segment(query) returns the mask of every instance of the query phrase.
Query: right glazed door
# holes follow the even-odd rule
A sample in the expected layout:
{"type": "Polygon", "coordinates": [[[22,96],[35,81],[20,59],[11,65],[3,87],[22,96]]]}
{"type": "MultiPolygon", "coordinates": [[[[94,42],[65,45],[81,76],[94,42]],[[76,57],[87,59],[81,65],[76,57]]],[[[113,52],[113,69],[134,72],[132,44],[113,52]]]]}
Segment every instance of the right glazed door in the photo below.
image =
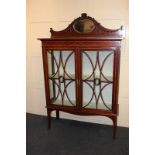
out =
{"type": "Polygon", "coordinates": [[[113,81],[114,65],[114,50],[102,50],[98,49],[100,50],[81,50],[82,70],[82,108],[87,109],[94,109],[107,110],[112,111],[113,93],[113,85],[114,85],[113,81]]]}

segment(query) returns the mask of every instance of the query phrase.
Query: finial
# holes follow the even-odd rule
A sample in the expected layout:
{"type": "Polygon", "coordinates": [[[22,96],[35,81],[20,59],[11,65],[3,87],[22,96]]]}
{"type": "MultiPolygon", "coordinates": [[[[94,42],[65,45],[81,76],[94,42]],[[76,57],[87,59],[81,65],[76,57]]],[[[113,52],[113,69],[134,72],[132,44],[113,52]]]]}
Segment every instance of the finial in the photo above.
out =
{"type": "Polygon", "coordinates": [[[84,18],[88,16],[87,15],[86,13],[82,13],[81,16],[82,17],[84,18]]]}

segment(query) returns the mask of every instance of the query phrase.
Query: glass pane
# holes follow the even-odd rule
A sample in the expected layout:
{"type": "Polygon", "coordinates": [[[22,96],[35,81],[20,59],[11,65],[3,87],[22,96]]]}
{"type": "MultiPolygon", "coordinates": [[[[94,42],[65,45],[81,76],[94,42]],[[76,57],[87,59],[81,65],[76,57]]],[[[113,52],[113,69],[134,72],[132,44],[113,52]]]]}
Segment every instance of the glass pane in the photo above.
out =
{"type": "Polygon", "coordinates": [[[112,108],[112,99],[113,79],[113,67],[114,55],[114,51],[111,51],[103,50],[101,51],[82,51],[82,71],[83,91],[83,107],[86,108],[100,109],[111,110],[112,108]]]}
{"type": "Polygon", "coordinates": [[[65,50],[61,51],[57,50],[52,50],[54,51],[48,51],[47,58],[48,56],[48,65],[49,81],[50,93],[51,103],[59,105],[76,106],[75,101],[76,100],[75,93],[76,95],[75,88],[75,66],[74,53],[73,51],[65,50]]]}

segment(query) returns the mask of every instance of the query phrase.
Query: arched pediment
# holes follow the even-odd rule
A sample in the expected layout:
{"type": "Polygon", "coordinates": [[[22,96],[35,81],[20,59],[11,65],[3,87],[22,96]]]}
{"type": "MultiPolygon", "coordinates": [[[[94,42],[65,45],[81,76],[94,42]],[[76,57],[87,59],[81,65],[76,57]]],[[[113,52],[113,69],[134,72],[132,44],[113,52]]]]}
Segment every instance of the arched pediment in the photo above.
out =
{"type": "Polygon", "coordinates": [[[121,26],[120,28],[116,29],[110,29],[106,28],[99,23],[93,18],[89,16],[88,17],[86,13],[82,13],[81,16],[82,17],[77,18],[72,22],[68,26],[66,29],[59,31],[54,31],[51,27],[50,29],[51,35],[51,39],[86,39],[113,39],[121,40],[123,37],[123,27],[121,26]]]}

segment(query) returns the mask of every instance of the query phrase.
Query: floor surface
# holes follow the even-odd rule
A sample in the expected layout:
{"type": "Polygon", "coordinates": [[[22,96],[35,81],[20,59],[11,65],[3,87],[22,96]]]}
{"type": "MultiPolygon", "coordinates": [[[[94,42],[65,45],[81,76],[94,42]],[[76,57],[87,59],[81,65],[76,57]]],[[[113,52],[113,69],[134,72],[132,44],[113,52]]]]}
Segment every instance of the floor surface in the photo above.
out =
{"type": "Polygon", "coordinates": [[[70,120],[62,119],[56,120],[58,119],[52,118],[51,130],[47,130],[47,120],[45,116],[34,115],[32,114],[27,114],[26,117],[27,118],[26,123],[26,128],[27,132],[26,134],[27,144],[26,149],[27,155],[129,155],[129,128],[118,127],[117,132],[117,136],[116,140],[112,140],[112,126],[104,125],[89,123],[82,122],[70,120]]]}

